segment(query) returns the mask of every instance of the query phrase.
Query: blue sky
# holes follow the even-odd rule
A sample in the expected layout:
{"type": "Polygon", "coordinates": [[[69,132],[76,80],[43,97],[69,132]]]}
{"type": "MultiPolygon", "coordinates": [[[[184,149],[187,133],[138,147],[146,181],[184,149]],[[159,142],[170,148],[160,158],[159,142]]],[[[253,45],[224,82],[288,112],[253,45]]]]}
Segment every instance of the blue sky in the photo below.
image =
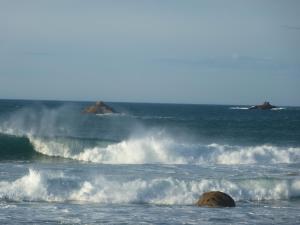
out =
{"type": "Polygon", "coordinates": [[[93,100],[141,102],[197,103],[224,104],[255,104],[267,100],[277,105],[300,105],[300,1],[284,0],[244,0],[202,0],[177,1],[173,0],[139,0],[134,1],[120,0],[99,1],[95,0],[0,0],[0,98],[75,100],[93,100]]]}

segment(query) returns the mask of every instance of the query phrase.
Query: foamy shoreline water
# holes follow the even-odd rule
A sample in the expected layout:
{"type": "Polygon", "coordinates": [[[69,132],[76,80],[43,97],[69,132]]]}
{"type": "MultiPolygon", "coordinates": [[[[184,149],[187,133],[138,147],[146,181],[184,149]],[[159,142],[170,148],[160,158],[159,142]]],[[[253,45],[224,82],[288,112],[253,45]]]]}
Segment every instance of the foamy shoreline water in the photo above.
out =
{"type": "Polygon", "coordinates": [[[140,178],[121,182],[116,180],[111,180],[102,175],[96,175],[88,180],[82,179],[78,181],[73,177],[69,177],[62,172],[56,173],[29,169],[28,173],[22,177],[12,182],[4,181],[0,181],[0,199],[4,199],[12,201],[31,201],[62,202],[71,201],[88,202],[105,204],[136,203],[166,205],[194,205],[200,194],[209,191],[217,190],[225,192],[229,194],[237,201],[287,200],[300,197],[300,178],[278,179],[242,179],[238,180],[214,179],[209,179],[193,180],[189,181],[170,177],[149,179],[142,179],[140,178]],[[77,181],[76,187],[71,187],[68,189],[63,189],[63,182],[77,181]],[[55,182],[60,179],[61,188],[59,185],[53,186],[52,182],[55,182]]]}

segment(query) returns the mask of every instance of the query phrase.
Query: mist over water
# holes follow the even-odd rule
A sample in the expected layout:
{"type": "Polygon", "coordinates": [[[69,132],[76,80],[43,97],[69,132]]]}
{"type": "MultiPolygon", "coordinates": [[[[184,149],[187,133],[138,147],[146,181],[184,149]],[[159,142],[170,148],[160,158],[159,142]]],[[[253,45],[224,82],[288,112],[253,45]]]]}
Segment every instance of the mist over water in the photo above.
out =
{"type": "MultiPolygon", "coordinates": [[[[142,116],[129,114],[105,115],[99,117],[92,115],[83,115],[80,108],[70,104],[71,105],[63,105],[53,108],[48,108],[43,105],[39,105],[34,108],[24,108],[13,113],[3,122],[0,128],[0,133],[14,136],[16,140],[19,138],[27,138],[32,146],[32,150],[47,156],[52,156],[97,163],[116,164],[143,164],[152,163],[175,164],[205,164],[209,163],[220,164],[242,164],[265,163],[293,163],[300,162],[300,149],[296,147],[284,146],[274,146],[270,144],[258,145],[234,145],[211,143],[206,144],[195,140],[196,135],[192,133],[193,130],[183,133],[178,132],[177,135],[168,132],[174,126],[172,122],[176,121],[176,117],[152,115],[142,116]],[[161,126],[160,120],[171,120],[170,128],[165,125],[161,126]],[[157,123],[157,128],[151,124],[147,130],[147,126],[150,119],[153,124],[157,123]]],[[[190,118],[192,122],[196,118],[190,118]]],[[[223,134],[225,139],[227,134],[223,134]]],[[[192,128],[195,124],[191,124],[192,128]]],[[[190,121],[186,118],[189,124],[190,121]]]]}
{"type": "MultiPolygon", "coordinates": [[[[126,205],[142,216],[148,211],[143,207],[172,207],[179,215],[192,211],[194,217],[201,219],[198,209],[194,212],[194,204],[203,192],[215,190],[223,191],[231,195],[237,203],[237,213],[242,216],[245,212],[243,207],[254,211],[258,204],[269,208],[269,213],[274,213],[273,204],[299,210],[300,184],[300,110],[296,108],[286,108],[275,111],[250,111],[238,106],[181,105],[110,103],[120,113],[108,115],[92,115],[82,114],[82,110],[90,103],[53,102],[0,101],[0,205],[7,213],[18,212],[23,204],[37,204],[41,207],[54,207],[52,213],[58,213],[57,204],[78,214],[81,210],[76,204],[83,204],[89,215],[94,215],[95,210],[105,210],[102,215],[116,217],[111,208],[121,208],[126,205]]],[[[129,213],[122,216],[130,219],[129,213]]],[[[178,218],[178,223],[185,221],[178,218]]],[[[235,217],[231,222],[238,222],[235,217]]],[[[40,213],[45,218],[47,214],[40,213]]]]}

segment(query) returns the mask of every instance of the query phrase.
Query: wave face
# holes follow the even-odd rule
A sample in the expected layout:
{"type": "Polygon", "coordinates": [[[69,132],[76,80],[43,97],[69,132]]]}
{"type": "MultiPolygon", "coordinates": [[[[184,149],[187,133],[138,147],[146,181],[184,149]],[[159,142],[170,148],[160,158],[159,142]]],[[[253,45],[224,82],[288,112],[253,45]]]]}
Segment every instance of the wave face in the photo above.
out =
{"type": "Polygon", "coordinates": [[[0,132],[0,160],[22,160],[31,159],[39,156],[40,154],[36,151],[35,150],[31,143],[29,139],[25,137],[18,137],[13,135],[9,135],[1,134],[0,132]]]}
{"type": "Polygon", "coordinates": [[[57,202],[74,201],[104,203],[144,203],[174,205],[190,205],[195,203],[199,197],[199,193],[211,190],[218,190],[223,191],[229,194],[237,201],[287,200],[300,197],[300,179],[292,179],[288,180],[280,179],[262,179],[256,180],[252,179],[238,180],[233,181],[221,179],[217,180],[204,179],[188,181],[169,177],[164,178],[142,179],[135,179],[124,181],[112,180],[100,175],[94,177],[88,180],[79,180],[73,177],[67,177],[63,172],[42,172],[31,168],[28,173],[22,177],[12,182],[4,181],[0,181],[0,199],[12,201],[38,201],[57,202]]]}

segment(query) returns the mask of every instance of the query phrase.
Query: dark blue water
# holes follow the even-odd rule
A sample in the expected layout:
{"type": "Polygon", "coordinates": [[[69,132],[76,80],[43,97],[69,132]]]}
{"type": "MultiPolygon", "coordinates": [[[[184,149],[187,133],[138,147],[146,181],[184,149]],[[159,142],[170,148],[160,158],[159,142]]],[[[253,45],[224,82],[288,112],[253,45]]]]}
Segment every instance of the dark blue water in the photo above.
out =
{"type": "Polygon", "coordinates": [[[0,100],[0,223],[7,224],[29,223],[72,224],[126,223],[131,224],[231,224],[294,224],[300,221],[299,211],[300,205],[300,107],[282,107],[277,110],[247,110],[245,106],[157,104],[117,103],[108,103],[119,113],[107,115],[83,115],[82,110],[93,103],[85,102],[30,101],[18,100],[0,100]],[[224,191],[233,197],[237,205],[234,209],[224,208],[216,209],[195,207],[195,203],[202,193],[211,190],[224,191]]]}

